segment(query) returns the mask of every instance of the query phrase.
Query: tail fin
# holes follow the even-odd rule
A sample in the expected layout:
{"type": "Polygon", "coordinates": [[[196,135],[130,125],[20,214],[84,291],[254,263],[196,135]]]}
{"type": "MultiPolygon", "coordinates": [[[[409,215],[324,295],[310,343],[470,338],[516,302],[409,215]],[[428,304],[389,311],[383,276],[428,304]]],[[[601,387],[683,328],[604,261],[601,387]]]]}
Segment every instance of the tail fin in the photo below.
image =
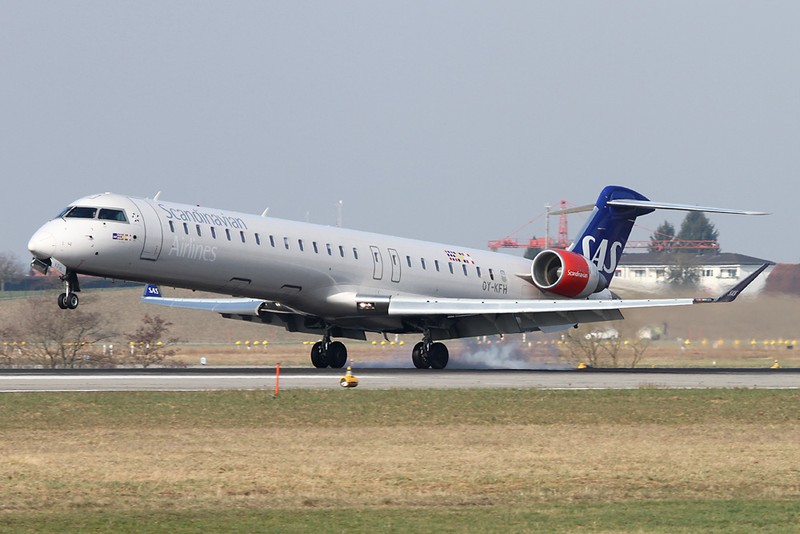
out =
{"type": "Polygon", "coordinates": [[[160,298],[161,296],[160,290],[159,286],[152,284],[148,284],[144,290],[143,297],[149,297],[160,298]]]}
{"type": "Polygon", "coordinates": [[[568,249],[584,256],[596,265],[601,274],[610,284],[636,218],[660,209],[751,215],[767,215],[760,212],[657,202],[650,201],[647,197],[631,189],[613,185],[604,187],[594,206],[587,206],[554,212],[552,214],[592,210],[592,214],[576,239],[568,249]]]}
{"type": "Polygon", "coordinates": [[[650,200],[634,190],[619,186],[605,186],[592,209],[592,213],[576,239],[570,246],[568,250],[581,254],[597,266],[601,275],[610,283],[636,218],[652,212],[654,208],[635,206],[609,204],[610,201],[628,200],[646,203],[650,200]]]}

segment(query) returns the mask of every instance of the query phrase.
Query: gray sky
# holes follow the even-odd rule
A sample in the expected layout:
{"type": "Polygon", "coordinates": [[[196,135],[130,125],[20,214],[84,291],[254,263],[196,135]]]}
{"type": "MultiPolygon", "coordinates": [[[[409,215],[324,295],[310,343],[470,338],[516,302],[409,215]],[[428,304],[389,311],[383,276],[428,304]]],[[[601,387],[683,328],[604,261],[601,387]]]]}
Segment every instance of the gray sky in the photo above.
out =
{"type": "MultiPolygon", "coordinates": [[[[102,190],[149,197],[161,189],[163,199],[259,213],[268,205],[272,216],[334,224],[338,199],[344,201],[344,226],[482,248],[489,239],[503,237],[563,198],[575,205],[593,202],[604,184],[628,185],[655,200],[771,211],[771,217],[709,216],[719,230],[722,249],[793,264],[799,261],[796,234],[800,168],[800,4],[796,2],[533,2],[439,2],[232,2],[49,2],[0,0],[0,165],[5,205],[0,214],[0,249],[27,259],[26,241],[36,228],[75,198],[102,190]]],[[[640,220],[643,227],[632,238],[645,239],[666,218],[678,227],[683,215],[658,212],[640,220]]],[[[541,220],[519,233],[521,238],[544,234],[541,220]]],[[[569,216],[573,234],[583,222],[580,216],[569,216]]]]}

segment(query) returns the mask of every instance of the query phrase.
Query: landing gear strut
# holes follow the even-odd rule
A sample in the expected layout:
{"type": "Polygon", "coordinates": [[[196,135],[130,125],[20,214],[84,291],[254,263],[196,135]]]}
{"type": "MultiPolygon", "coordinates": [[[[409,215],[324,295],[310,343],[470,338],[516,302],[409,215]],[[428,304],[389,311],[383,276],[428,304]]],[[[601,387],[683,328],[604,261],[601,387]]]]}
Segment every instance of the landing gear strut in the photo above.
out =
{"type": "Polygon", "coordinates": [[[423,369],[431,368],[436,369],[444,369],[449,361],[449,352],[447,348],[443,343],[437,342],[432,342],[429,333],[426,332],[422,342],[417,343],[412,350],[412,360],[416,368],[423,369]]]}
{"type": "Polygon", "coordinates": [[[326,330],[322,341],[317,342],[312,346],[311,353],[312,364],[318,368],[324,368],[328,367],[335,368],[343,368],[347,361],[347,351],[346,347],[342,342],[336,341],[331,342],[330,335],[326,330]]]}
{"type": "Polygon", "coordinates": [[[57,299],[58,306],[62,309],[76,309],[79,304],[79,299],[76,293],[80,291],[77,275],[72,271],[67,271],[66,275],[60,277],[65,286],[65,292],[60,294],[57,299]]]}

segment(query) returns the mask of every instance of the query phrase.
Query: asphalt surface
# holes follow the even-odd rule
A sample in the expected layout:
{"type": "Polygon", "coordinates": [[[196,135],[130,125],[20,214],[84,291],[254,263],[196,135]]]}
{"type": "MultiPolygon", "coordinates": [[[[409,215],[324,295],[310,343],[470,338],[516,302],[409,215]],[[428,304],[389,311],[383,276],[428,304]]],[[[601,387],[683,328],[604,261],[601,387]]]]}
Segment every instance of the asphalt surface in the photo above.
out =
{"type": "MultiPolygon", "coordinates": [[[[597,369],[574,370],[433,370],[364,368],[352,371],[359,380],[358,389],[409,389],[492,388],[588,389],[679,388],[683,389],[730,388],[800,389],[800,369],[649,369],[619,370],[597,369]]],[[[276,385],[275,368],[191,368],[185,369],[39,370],[0,370],[0,392],[51,391],[190,391],[213,390],[274,390],[276,385]]],[[[344,374],[344,370],[297,368],[281,369],[279,384],[281,389],[340,389],[339,380],[344,374]]]]}

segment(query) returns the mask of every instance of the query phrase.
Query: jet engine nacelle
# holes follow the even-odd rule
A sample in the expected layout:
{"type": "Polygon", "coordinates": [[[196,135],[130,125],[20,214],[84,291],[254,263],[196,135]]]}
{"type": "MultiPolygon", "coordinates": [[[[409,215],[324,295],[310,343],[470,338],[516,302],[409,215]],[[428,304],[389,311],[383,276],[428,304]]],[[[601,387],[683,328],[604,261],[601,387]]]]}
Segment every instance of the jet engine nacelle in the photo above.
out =
{"type": "Polygon", "coordinates": [[[540,290],[571,298],[585,298],[592,294],[604,290],[607,285],[606,279],[601,276],[597,267],[582,255],[570,251],[549,249],[541,251],[534,259],[531,268],[531,272],[534,285],[540,290]]]}

